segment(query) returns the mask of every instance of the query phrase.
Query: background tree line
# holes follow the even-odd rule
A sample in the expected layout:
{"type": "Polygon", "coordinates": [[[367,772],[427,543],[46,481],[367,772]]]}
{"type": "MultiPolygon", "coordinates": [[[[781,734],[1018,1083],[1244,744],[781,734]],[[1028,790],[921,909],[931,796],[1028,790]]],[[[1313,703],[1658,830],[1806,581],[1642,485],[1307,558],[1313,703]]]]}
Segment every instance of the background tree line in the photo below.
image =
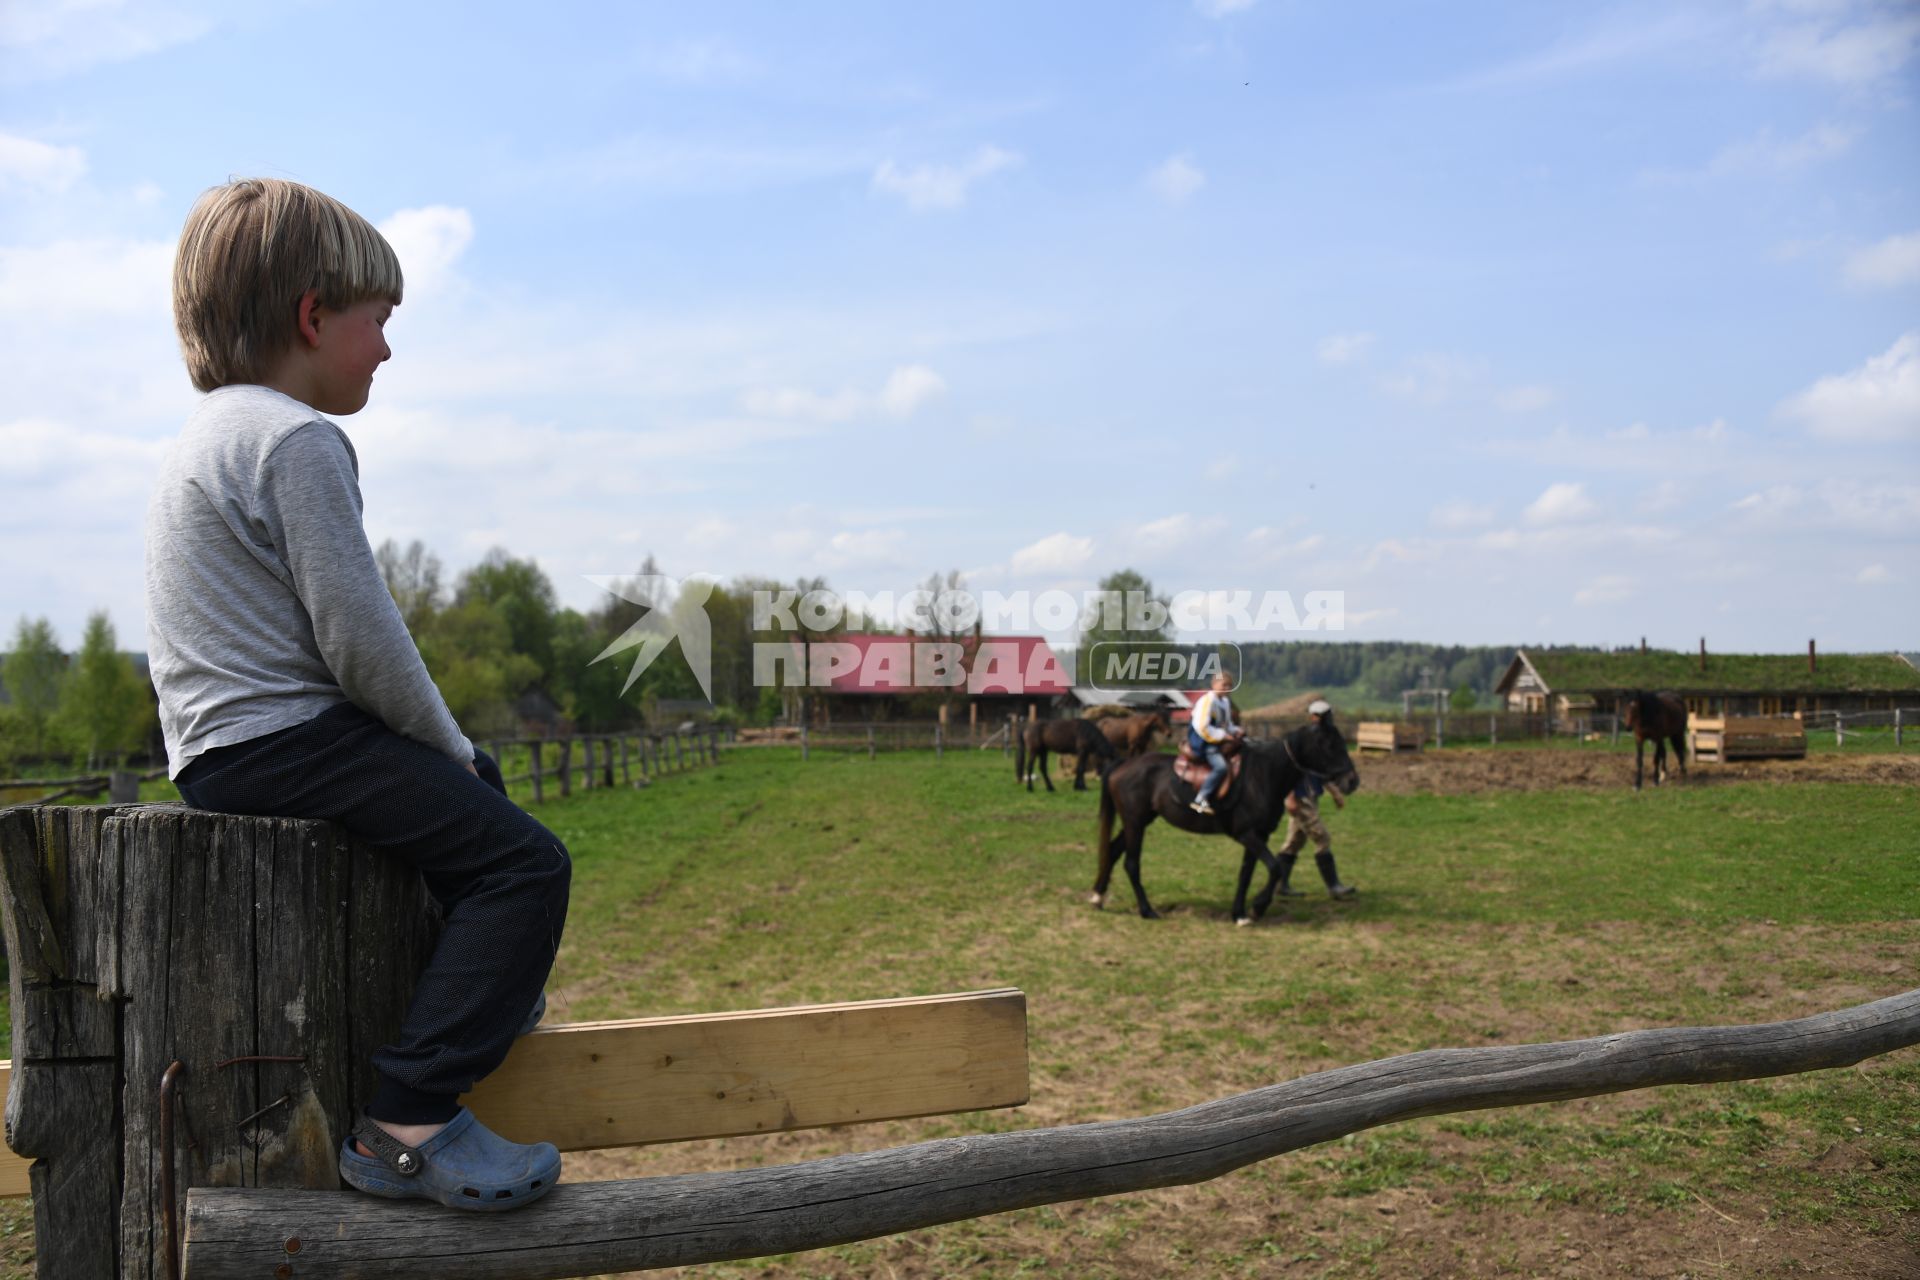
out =
{"type": "MultiPolygon", "coordinates": [[[[650,556],[620,590],[586,611],[560,605],[552,580],[535,562],[498,549],[451,578],[438,558],[419,541],[403,546],[389,539],[376,550],[376,562],[434,680],[463,729],[481,738],[565,728],[598,733],[680,716],[704,696],[678,643],[670,646],[627,688],[633,650],[602,657],[651,607],[672,611],[683,604],[644,589],[661,572],[650,556]]],[[[92,616],[78,652],[64,654],[48,621],[22,618],[0,667],[0,760],[67,760],[91,768],[151,748],[156,726],[152,688],[132,656],[121,652],[108,616],[92,616]]],[[[1510,648],[1316,640],[1243,643],[1242,708],[1307,688],[1389,703],[1424,680],[1452,690],[1458,708],[1489,692],[1513,654],[1510,648]]],[[[755,592],[804,594],[828,586],[820,577],[788,582],[750,576],[715,585],[703,605],[711,632],[713,716],[760,722],[796,715],[807,692],[796,684],[755,685],[754,643],[820,641],[839,633],[881,629],[876,620],[853,614],[820,631],[805,631],[797,610],[793,626],[753,632],[755,592]]],[[[1135,631],[1096,615],[1078,638],[1071,664],[1084,682],[1086,654],[1101,640],[1172,641],[1169,627],[1135,631]]],[[[1164,600],[1141,574],[1125,568],[1103,578],[1100,589],[1164,600]]],[[[921,586],[930,599],[965,589],[960,573],[934,573],[921,586]]],[[[929,633],[949,638],[937,622],[929,633]]]]}

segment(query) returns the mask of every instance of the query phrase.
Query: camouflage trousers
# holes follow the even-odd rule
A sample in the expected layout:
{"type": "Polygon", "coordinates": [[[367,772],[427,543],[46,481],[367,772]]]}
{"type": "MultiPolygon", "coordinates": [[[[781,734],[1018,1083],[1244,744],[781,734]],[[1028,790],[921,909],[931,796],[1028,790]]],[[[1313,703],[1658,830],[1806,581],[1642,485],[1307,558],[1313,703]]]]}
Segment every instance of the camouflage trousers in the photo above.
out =
{"type": "Polygon", "coordinates": [[[1317,800],[1295,796],[1297,809],[1288,813],[1287,833],[1285,842],[1279,852],[1283,854],[1299,854],[1310,837],[1314,843],[1318,852],[1329,852],[1331,848],[1330,836],[1319,815],[1317,800]]]}

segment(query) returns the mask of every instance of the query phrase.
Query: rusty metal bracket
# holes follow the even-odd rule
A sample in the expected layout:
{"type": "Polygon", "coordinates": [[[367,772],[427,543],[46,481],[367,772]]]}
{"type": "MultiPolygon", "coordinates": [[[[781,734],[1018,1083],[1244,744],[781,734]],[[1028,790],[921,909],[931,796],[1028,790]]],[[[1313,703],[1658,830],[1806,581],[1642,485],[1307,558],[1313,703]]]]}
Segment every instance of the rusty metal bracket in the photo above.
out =
{"type": "MultiPolygon", "coordinates": [[[[188,1070],[183,1062],[175,1059],[164,1072],[158,1088],[159,1120],[159,1139],[161,1150],[161,1190],[168,1280],[180,1280],[183,1264],[178,1233],[173,1131],[174,1113],[181,1078],[188,1070]]],[[[197,1147],[189,1128],[189,1144],[197,1147]]]]}

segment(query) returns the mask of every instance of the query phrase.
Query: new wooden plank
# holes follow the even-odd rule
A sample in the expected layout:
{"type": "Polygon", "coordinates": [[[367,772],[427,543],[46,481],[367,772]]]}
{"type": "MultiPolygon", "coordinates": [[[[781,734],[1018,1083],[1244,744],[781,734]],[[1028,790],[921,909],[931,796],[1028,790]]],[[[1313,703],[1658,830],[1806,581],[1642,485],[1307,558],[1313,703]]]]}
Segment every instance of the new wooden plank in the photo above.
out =
{"type": "Polygon", "coordinates": [[[1025,996],[1016,989],[542,1028],[517,1042],[506,1063],[467,1097],[474,1110],[491,1128],[516,1141],[548,1140],[566,1151],[797,1129],[1018,1105],[1028,1100],[1025,996]]]}

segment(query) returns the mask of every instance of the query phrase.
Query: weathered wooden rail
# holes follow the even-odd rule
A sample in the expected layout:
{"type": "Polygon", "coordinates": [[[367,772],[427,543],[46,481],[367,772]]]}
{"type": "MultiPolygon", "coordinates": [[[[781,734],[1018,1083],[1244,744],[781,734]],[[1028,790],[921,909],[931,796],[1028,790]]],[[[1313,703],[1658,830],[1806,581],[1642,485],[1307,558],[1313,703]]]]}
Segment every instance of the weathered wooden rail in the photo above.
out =
{"type": "Polygon", "coordinates": [[[193,1280],[252,1280],[297,1254],[295,1275],[333,1280],[383,1280],[442,1276],[481,1280],[539,1280],[702,1263],[818,1248],[1026,1207],[1205,1181],[1272,1156],[1398,1120],[1461,1111],[1554,1101],[1654,1086],[1749,1079],[1843,1066],[1920,1042],[1920,989],[1850,1009],[1772,1024],[1639,1031],[1553,1044],[1425,1051],[1330,1071],[1151,1118],[964,1137],[780,1167],[557,1187],[547,1199],[518,1213],[473,1222],[430,1206],[408,1206],[345,1193],[195,1190],[188,1197],[187,1251],[193,1280]]]}

